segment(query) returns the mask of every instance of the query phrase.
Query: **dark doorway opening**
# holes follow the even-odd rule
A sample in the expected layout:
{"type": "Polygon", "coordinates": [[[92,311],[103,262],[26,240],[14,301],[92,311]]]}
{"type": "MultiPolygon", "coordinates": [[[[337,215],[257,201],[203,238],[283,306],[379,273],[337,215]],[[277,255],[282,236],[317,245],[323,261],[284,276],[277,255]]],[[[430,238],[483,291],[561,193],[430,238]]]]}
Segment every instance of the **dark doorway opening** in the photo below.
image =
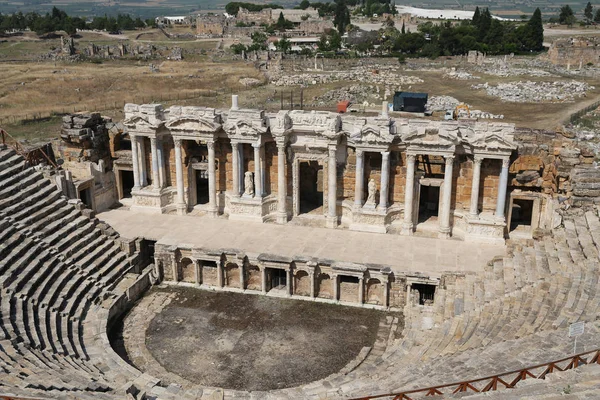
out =
{"type": "Polygon", "coordinates": [[[530,228],[532,222],[533,204],[534,200],[520,199],[514,199],[512,204],[511,221],[510,230],[512,231],[516,229],[520,226],[524,228],[530,228]]]}
{"type": "Polygon", "coordinates": [[[208,204],[209,200],[208,175],[207,171],[203,170],[195,170],[196,186],[196,194],[197,204],[208,204]]]}
{"type": "Polygon", "coordinates": [[[131,193],[132,189],[134,186],[134,178],[133,171],[126,171],[122,170],[120,171],[121,177],[122,198],[131,198],[131,193]]]}
{"type": "Polygon", "coordinates": [[[269,290],[274,289],[283,289],[287,286],[287,282],[286,271],[282,269],[277,269],[269,268],[267,269],[268,275],[267,279],[270,284],[269,290]]]}
{"type": "Polygon", "coordinates": [[[117,150],[131,150],[132,148],[132,144],[129,136],[124,134],[120,135],[117,150]]]}
{"type": "Polygon", "coordinates": [[[359,284],[359,278],[357,277],[350,276],[340,275],[340,284],[344,283],[359,284]]]}
{"type": "Polygon", "coordinates": [[[436,186],[421,186],[421,190],[419,204],[419,215],[418,222],[421,223],[426,221],[432,218],[437,218],[439,211],[440,187],[436,186]]]}
{"type": "Polygon", "coordinates": [[[155,246],[156,242],[155,240],[143,239],[140,243],[140,263],[139,267],[140,273],[143,268],[154,262],[155,246]]]}
{"type": "Polygon", "coordinates": [[[419,297],[419,305],[433,305],[436,285],[422,284],[414,283],[416,284],[412,284],[412,290],[418,291],[419,297]]]}
{"type": "Polygon", "coordinates": [[[300,163],[299,173],[300,175],[300,183],[299,187],[300,193],[300,213],[315,213],[322,209],[323,203],[323,167],[316,161],[304,161],[300,163]]]}
{"type": "Polygon", "coordinates": [[[82,201],[87,208],[91,209],[93,208],[92,201],[91,193],[91,189],[87,188],[79,191],[80,200],[82,201]]]}

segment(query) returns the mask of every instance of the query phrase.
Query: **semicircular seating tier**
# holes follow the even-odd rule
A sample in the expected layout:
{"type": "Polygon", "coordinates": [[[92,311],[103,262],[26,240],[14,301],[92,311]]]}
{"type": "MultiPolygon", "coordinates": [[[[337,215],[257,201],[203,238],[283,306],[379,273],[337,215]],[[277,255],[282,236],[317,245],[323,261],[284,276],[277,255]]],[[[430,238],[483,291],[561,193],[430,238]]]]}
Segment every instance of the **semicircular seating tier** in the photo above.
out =
{"type": "MultiPolygon", "coordinates": [[[[196,387],[183,389],[143,373],[120,358],[113,350],[106,331],[125,309],[131,298],[129,291],[139,279],[137,264],[140,256],[119,240],[111,229],[63,198],[60,191],[40,172],[26,167],[23,158],[11,150],[3,149],[0,153],[0,394],[54,398],[120,399],[124,398],[197,399],[214,394],[215,388],[196,387]]],[[[568,325],[574,322],[587,321],[586,332],[580,339],[578,351],[595,349],[600,341],[598,273],[600,269],[600,220],[597,207],[564,211],[560,227],[525,243],[509,244],[509,255],[491,260],[483,273],[455,273],[443,275],[433,305],[426,314],[417,304],[405,307],[405,327],[398,339],[381,340],[360,365],[306,385],[266,393],[223,390],[224,398],[264,398],[283,399],[350,398],[430,386],[502,373],[564,357],[572,353],[572,340],[567,337],[568,325]]],[[[563,382],[559,380],[511,390],[510,396],[554,393],[563,382]]],[[[590,386],[581,380],[593,381],[598,368],[569,381],[572,388],[583,396],[589,394],[590,386]]]]}

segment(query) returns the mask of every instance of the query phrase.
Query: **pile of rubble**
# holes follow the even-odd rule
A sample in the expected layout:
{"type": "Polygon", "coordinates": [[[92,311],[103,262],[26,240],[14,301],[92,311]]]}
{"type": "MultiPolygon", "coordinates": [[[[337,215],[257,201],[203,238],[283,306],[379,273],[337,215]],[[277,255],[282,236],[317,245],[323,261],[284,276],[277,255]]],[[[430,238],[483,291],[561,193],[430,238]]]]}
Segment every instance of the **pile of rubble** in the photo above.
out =
{"type": "MultiPolygon", "coordinates": [[[[457,99],[450,96],[432,96],[428,98],[427,109],[433,112],[439,111],[454,110],[461,102],[457,99]]],[[[470,110],[470,118],[487,119],[504,119],[504,115],[500,114],[493,114],[491,113],[473,109],[471,106],[465,103],[470,110]]],[[[459,112],[459,117],[461,118],[468,117],[466,110],[462,109],[459,112]]]]}
{"type": "Polygon", "coordinates": [[[426,105],[427,109],[434,112],[437,111],[443,111],[453,109],[461,103],[459,100],[450,96],[430,96],[426,105]]]}
{"type": "Polygon", "coordinates": [[[490,75],[502,77],[517,76],[546,77],[554,76],[549,72],[541,69],[525,68],[515,67],[508,64],[493,64],[491,65],[486,65],[478,66],[477,69],[480,72],[490,75]]]}
{"type": "Polygon", "coordinates": [[[487,83],[472,85],[470,89],[479,90],[484,89],[489,96],[498,97],[504,101],[509,102],[569,102],[577,98],[586,96],[586,92],[595,88],[586,83],[572,80],[572,81],[541,82],[523,81],[504,83],[500,83],[494,86],[487,83]]]}
{"type": "Polygon", "coordinates": [[[480,77],[479,76],[475,76],[468,72],[464,71],[459,71],[454,68],[452,68],[444,74],[444,77],[447,78],[459,80],[467,80],[480,79],[480,77]]]}
{"type": "Polygon", "coordinates": [[[106,124],[112,122],[109,118],[104,118],[98,113],[81,113],[63,116],[62,120],[61,133],[60,135],[63,141],[71,145],[76,149],[81,149],[72,154],[74,158],[96,162],[100,159],[99,154],[107,150],[106,145],[108,141],[108,131],[106,124]]]}
{"type": "Polygon", "coordinates": [[[338,71],[314,73],[306,73],[291,75],[287,75],[283,73],[274,74],[271,78],[271,83],[276,86],[297,86],[306,87],[310,85],[322,84],[343,81],[352,81],[370,84],[375,84],[397,86],[414,84],[423,82],[423,80],[417,77],[400,75],[396,68],[386,66],[378,69],[374,69],[366,67],[359,67],[344,71],[338,71]]]}
{"type": "Polygon", "coordinates": [[[239,81],[239,83],[245,87],[252,87],[257,86],[261,84],[261,81],[257,79],[253,78],[240,78],[239,81]]]}
{"type": "Polygon", "coordinates": [[[355,104],[362,103],[368,100],[376,92],[372,87],[360,85],[353,85],[337,89],[331,90],[320,96],[315,97],[312,101],[319,106],[330,105],[344,100],[348,100],[355,104]]]}

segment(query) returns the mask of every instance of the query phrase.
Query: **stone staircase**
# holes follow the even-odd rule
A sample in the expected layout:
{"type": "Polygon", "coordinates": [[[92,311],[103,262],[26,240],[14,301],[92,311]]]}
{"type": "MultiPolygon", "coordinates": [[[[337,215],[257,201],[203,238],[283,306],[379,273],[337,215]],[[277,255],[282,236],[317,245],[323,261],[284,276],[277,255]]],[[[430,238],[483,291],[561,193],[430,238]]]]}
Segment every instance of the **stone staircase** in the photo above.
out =
{"type": "Polygon", "coordinates": [[[0,148],[0,393],[19,395],[101,399],[110,398],[116,389],[127,381],[119,377],[120,369],[111,371],[104,358],[89,359],[84,321],[92,319],[103,307],[103,302],[115,297],[113,290],[135,263],[137,255],[127,256],[113,238],[106,235],[96,226],[97,221],[86,215],[63,197],[56,187],[39,172],[25,166],[23,158],[11,150],[0,148]]]}

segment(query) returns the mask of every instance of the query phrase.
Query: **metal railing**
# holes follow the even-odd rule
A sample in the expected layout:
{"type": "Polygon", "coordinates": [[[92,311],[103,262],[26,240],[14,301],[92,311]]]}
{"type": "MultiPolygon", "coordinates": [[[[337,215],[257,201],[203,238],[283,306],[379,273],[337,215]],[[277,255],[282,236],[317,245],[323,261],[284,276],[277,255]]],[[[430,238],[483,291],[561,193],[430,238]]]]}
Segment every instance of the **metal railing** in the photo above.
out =
{"type": "Polygon", "coordinates": [[[409,395],[440,396],[452,393],[469,392],[478,393],[482,392],[495,391],[503,387],[508,389],[513,388],[521,381],[529,378],[534,379],[544,379],[547,375],[556,371],[564,371],[577,368],[582,365],[593,364],[595,363],[600,364],[600,348],[558,360],[532,366],[522,369],[476,379],[429,387],[376,395],[367,396],[351,399],[354,400],[366,400],[388,398],[395,400],[413,400],[409,395]],[[543,368],[543,372],[537,374],[533,371],[543,368]],[[478,385],[482,389],[477,389],[478,385]]]}
{"type": "Polygon", "coordinates": [[[3,129],[0,127],[0,141],[3,147],[10,147],[25,159],[26,165],[31,166],[38,165],[44,160],[46,161],[55,168],[58,168],[55,162],[48,155],[41,146],[29,149],[25,147],[16,139],[3,129]]]}

